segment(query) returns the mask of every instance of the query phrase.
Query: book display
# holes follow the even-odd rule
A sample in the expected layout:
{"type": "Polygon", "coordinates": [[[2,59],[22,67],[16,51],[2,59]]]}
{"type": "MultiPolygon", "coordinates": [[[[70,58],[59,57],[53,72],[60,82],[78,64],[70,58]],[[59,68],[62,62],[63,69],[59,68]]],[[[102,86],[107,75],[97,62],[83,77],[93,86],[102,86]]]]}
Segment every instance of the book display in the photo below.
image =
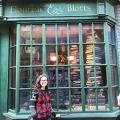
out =
{"type": "Polygon", "coordinates": [[[74,111],[81,111],[82,110],[81,99],[81,92],[79,88],[74,88],[76,89],[72,89],[71,92],[71,110],[74,111]]]}
{"type": "MultiPolygon", "coordinates": [[[[103,58],[102,53],[102,49],[100,45],[96,45],[94,46],[90,43],[94,42],[98,42],[101,41],[96,32],[94,34],[94,39],[93,41],[92,33],[88,33],[87,36],[86,42],[87,44],[85,50],[85,63],[91,65],[91,66],[85,66],[86,78],[86,85],[87,87],[102,86],[103,84],[102,74],[102,70],[101,66],[92,66],[94,64],[102,64],[102,60],[103,58]]],[[[96,110],[96,97],[94,89],[91,89],[87,91],[87,99],[88,109],[91,110],[96,110]]],[[[102,105],[101,109],[102,108],[106,109],[105,108],[105,96],[103,96],[103,94],[98,92],[98,106],[100,102],[100,104],[104,105],[104,108],[102,105]]]]}
{"type": "MultiPolygon", "coordinates": [[[[70,69],[71,71],[70,72],[71,86],[74,87],[80,87],[80,70],[79,66],[71,66],[70,69]]],[[[79,50],[78,45],[71,45],[70,48],[70,52],[71,50],[70,55],[71,56],[73,56],[73,60],[72,58],[70,62],[72,65],[76,64],[74,65],[79,64],[80,59],[79,58],[79,50]]]]}

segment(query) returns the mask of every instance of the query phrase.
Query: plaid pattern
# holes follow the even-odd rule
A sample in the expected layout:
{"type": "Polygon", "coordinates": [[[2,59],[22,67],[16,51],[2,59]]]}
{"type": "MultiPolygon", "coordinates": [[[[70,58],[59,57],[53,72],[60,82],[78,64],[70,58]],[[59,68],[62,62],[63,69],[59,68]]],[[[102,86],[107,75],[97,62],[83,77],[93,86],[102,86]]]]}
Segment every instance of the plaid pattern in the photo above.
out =
{"type": "Polygon", "coordinates": [[[49,118],[51,115],[51,107],[50,100],[50,96],[49,92],[45,90],[46,91],[44,91],[40,89],[38,90],[34,90],[32,93],[32,97],[30,101],[31,105],[31,106],[35,106],[36,111],[37,115],[36,117],[39,119],[45,118],[49,118]]]}

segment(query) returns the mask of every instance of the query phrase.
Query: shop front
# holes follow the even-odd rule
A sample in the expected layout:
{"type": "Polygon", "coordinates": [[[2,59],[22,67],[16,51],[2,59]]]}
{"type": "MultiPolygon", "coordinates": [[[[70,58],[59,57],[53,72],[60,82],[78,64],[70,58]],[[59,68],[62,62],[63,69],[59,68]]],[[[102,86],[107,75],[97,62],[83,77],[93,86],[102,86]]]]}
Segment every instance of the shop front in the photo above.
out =
{"type": "Polygon", "coordinates": [[[119,83],[120,85],[118,74],[118,59],[115,34],[115,20],[114,7],[110,1],[93,0],[73,1],[66,2],[62,1],[18,1],[12,0],[3,2],[3,19],[1,23],[0,34],[1,51],[0,54],[0,66],[1,75],[0,79],[1,99],[2,107],[0,108],[1,116],[0,116],[2,120],[26,120],[30,113],[29,106],[29,100],[31,96],[31,92],[34,88],[35,81],[38,75],[42,73],[47,73],[49,80],[49,87],[51,95],[51,102],[53,110],[60,115],[61,119],[69,119],[73,120],[78,119],[89,120],[94,119],[100,120],[104,119],[115,120],[119,113],[119,108],[117,104],[117,97],[119,93],[119,83]]]}

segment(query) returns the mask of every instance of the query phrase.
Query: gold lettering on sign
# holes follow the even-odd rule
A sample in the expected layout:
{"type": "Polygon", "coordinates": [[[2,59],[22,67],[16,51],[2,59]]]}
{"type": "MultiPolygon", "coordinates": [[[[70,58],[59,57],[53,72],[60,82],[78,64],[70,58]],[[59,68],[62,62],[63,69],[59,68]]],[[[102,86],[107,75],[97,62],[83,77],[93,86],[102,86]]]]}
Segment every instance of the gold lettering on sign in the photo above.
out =
{"type": "Polygon", "coordinates": [[[91,11],[91,8],[87,6],[83,5],[78,5],[72,4],[68,4],[67,9],[68,12],[81,12],[79,11],[83,12],[87,11],[91,11]]]}
{"type": "Polygon", "coordinates": [[[43,10],[42,9],[37,7],[38,8],[34,7],[30,7],[26,8],[23,7],[11,6],[11,13],[30,13],[28,12],[35,13],[39,13],[43,10]]]}

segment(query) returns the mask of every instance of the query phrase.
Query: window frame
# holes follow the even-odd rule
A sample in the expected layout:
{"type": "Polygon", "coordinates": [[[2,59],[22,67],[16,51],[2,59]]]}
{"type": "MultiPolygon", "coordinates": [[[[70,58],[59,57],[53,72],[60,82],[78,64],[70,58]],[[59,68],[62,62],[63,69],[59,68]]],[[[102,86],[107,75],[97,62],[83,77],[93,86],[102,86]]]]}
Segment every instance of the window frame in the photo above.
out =
{"type": "MultiPolygon", "coordinates": [[[[21,25],[25,24],[26,25],[30,25],[30,47],[31,49],[29,50],[32,51],[32,28],[32,24],[35,25],[34,23],[30,24],[31,23],[24,24],[26,23],[18,23],[16,26],[17,29],[16,30],[16,61],[16,83],[15,92],[16,90],[15,99],[16,103],[15,104],[15,110],[11,110],[10,108],[11,111],[15,111],[17,113],[23,113],[21,112],[20,112],[19,107],[19,103],[20,95],[19,97],[20,91],[18,90],[24,90],[24,88],[19,88],[20,84],[20,76],[19,78],[20,74],[20,45],[21,45],[20,42],[20,31],[21,25]]],[[[110,63],[109,54],[110,56],[109,50],[108,33],[108,25],[110,25],[106,22],[87,22],[91,24],[99,23],[103,23],[104,33],[104,41],[103,43],[105,47],[105,55],[106,63],[102,65],[105,65],[106,67],[107,75],[106,73],[107,80],[107,84],[106,88],[108,88],[108,104],[110,109],[109,110],[109,111],[113,111],[112,96],[112,89],[110,68],[110,63]]],[[[84,84],[84,74],[81,73],[84,73],[84,69],[83,56],[83,44],[81,40],[82,40],[82,34],[80,33],[82,29],[82,23],[78,23],[80,22],[76,23],[79,25],[79,42],[81,46],[80,49],[81,53],[80,51],[81,58],[80,60],[80,64],[81,68],[80,66],[82,72],[80,72],[82,84],[81,86],[81,90],[83,94],[82,95],[82,108],[83,106],[82,112],[85,112],[85,91],[84,89],[86,88],[83,88],[84,84]]],[[[45,24],[47,23],[42,23],[42,35],[43,39],[42,37],[43,45],[42,43],[43,47],[43,52],[47,53],[46,52],[46,46],[45,39],[46,41],[45,28],[45,24]]],[[[46,72],[46,60],[46,56],[42,54],[42,59],[43,57],[42,61],[45,61],[45,63],[42,62],[42,65],[39,66],[43,67],[43,72],[46,72]]],[[[30,68],[30,90],[32,87],[32,81],[31,83],[32,77],[32,71],[30,68]]],[[[65,24],[69,24],[69,21],[68,23],[67,20],[65,24]]],[[[33,67],[33,65],[31,65],[28,67],[33,67]]],[[[98,112],[97,109],[96,111],[92,111],[94,112],[98,112]]],[[[32,52],[30,56],[32,57],[32,52]]],[[[56,24],[54,23],[49,23],[52,24],[56,24]]],[[[29,62],[32,63],[32,60],[29,62]]],[[[26,66],[21,66],[21,67],[25,67],[26,66]]],[[[92,25],[92,29],[93,31],[93,27],[92,25]]],[[[117,64],[116,62],[116,66],[117,68],[117,64]]],[[[118,81],[118,77],[117,75],[117,79],[118,81]]],[[[115,87],[114,85],[113,87],[115,87]]],[[[105,112],[107,112],[106,110],[105,112]]],[[[116,46],[115,47],[116,49],[116,46]]],[[[117,69],[118,71],[118,68],[117,69]]],[[[116,86],[117,88],[117,85],[116,86]]]]}

